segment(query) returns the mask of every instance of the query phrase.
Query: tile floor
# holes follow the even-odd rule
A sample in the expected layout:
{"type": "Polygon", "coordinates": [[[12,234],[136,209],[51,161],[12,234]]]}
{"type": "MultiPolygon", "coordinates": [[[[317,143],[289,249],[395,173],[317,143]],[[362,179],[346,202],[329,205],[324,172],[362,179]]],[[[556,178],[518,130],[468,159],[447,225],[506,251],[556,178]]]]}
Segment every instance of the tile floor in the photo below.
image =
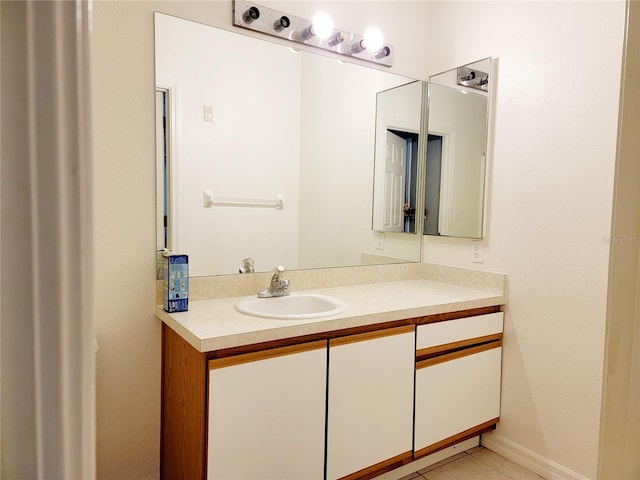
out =
{"type": "Polygon", "coordinates": [[[542,480],[542,477],[509,460],[494,452],[483,447],[475,447],[404,477],[399,480],[542,480]]]}

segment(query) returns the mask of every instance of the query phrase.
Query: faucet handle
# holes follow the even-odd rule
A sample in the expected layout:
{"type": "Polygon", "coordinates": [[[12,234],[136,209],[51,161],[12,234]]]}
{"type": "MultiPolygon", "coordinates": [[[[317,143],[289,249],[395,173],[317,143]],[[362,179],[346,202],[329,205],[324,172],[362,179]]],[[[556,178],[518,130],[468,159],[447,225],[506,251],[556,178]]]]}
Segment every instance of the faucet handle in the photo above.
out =
{"type": "Polygon", "coordinates": [[[284,268],[282,265],[278,265],[277,267],[273,269],[273,277],[272,277],[274,282],[279,282],[283,277],[284,279],[284,268]]]}

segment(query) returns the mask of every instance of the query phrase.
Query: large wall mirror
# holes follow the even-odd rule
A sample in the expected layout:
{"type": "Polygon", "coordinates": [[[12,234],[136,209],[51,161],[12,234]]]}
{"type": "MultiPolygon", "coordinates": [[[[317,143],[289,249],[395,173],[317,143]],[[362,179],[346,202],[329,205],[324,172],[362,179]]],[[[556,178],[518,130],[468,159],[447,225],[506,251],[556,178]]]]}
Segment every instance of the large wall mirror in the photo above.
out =
{"type": "Polygon", "coordinates": [[[494,80],[490,75],[492,64],[491,58],[483,60],[430,77],[429,84],[428,128],[426,171],[424,234],[429,235],[474,238],[482,238],[483,226],[489,97],[494,80]]]}
{"type": "MultiPolygon", "coordinates": [[[[420,82],[377,69],[342,62],[320,55],[296,51],[278,44],[162,14],[156,13],[155,30],[158,160],[158,248],[167,247],[190,255],[190,275],[197,276],[238,273],[244,258],[253,258],[255,271],[268,271],[280,263],[289,269],[301,269],[421,260],[421,229],[410,235],[390,231],[382,237],[372,227],[377,93],[420,82]]],[[[410,137],[420,125],[397,125],[401,135],[410,137]]]]}

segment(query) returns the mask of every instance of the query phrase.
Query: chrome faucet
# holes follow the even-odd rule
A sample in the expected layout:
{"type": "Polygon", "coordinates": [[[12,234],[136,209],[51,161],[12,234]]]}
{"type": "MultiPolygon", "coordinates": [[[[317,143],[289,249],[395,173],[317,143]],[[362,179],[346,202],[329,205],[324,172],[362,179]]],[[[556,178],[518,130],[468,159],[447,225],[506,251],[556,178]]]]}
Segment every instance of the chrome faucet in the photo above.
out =
{"type": "Polygon", "coordinates": [[[277,266],[274,270],[274,272],[271,278],[270,285],[267,289],[258,292],[258,297],[261,298],[277,297],[286,296],[290,294],[289,289],[289,280],[284,279],[284,275],[285,269],[283,266],[277,266]]]}

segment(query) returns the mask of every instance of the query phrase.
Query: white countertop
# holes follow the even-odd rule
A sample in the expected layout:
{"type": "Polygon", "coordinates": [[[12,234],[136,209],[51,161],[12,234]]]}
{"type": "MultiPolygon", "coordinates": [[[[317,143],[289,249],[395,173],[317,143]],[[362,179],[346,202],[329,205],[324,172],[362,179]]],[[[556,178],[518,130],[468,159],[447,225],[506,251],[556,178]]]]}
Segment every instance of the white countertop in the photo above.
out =
{"type": "Polygon", "coordinates": [[[343,313],[327,317],[310,319],[276,319],[251,316],[236,311],[234,305],[241,297],[235,297],[189,302],[189,312],[167,313],[159,306],[156,310],[156,316],[181,336],[199,351],[203,352],[250,344],[391,321],[503,304],[505,299],[503,295],[464,288],[426,280],[408,280],[383,283],[376,283],[311,290],[305,291],[333,296],[346,303],[347,309],[343,313]]]}

